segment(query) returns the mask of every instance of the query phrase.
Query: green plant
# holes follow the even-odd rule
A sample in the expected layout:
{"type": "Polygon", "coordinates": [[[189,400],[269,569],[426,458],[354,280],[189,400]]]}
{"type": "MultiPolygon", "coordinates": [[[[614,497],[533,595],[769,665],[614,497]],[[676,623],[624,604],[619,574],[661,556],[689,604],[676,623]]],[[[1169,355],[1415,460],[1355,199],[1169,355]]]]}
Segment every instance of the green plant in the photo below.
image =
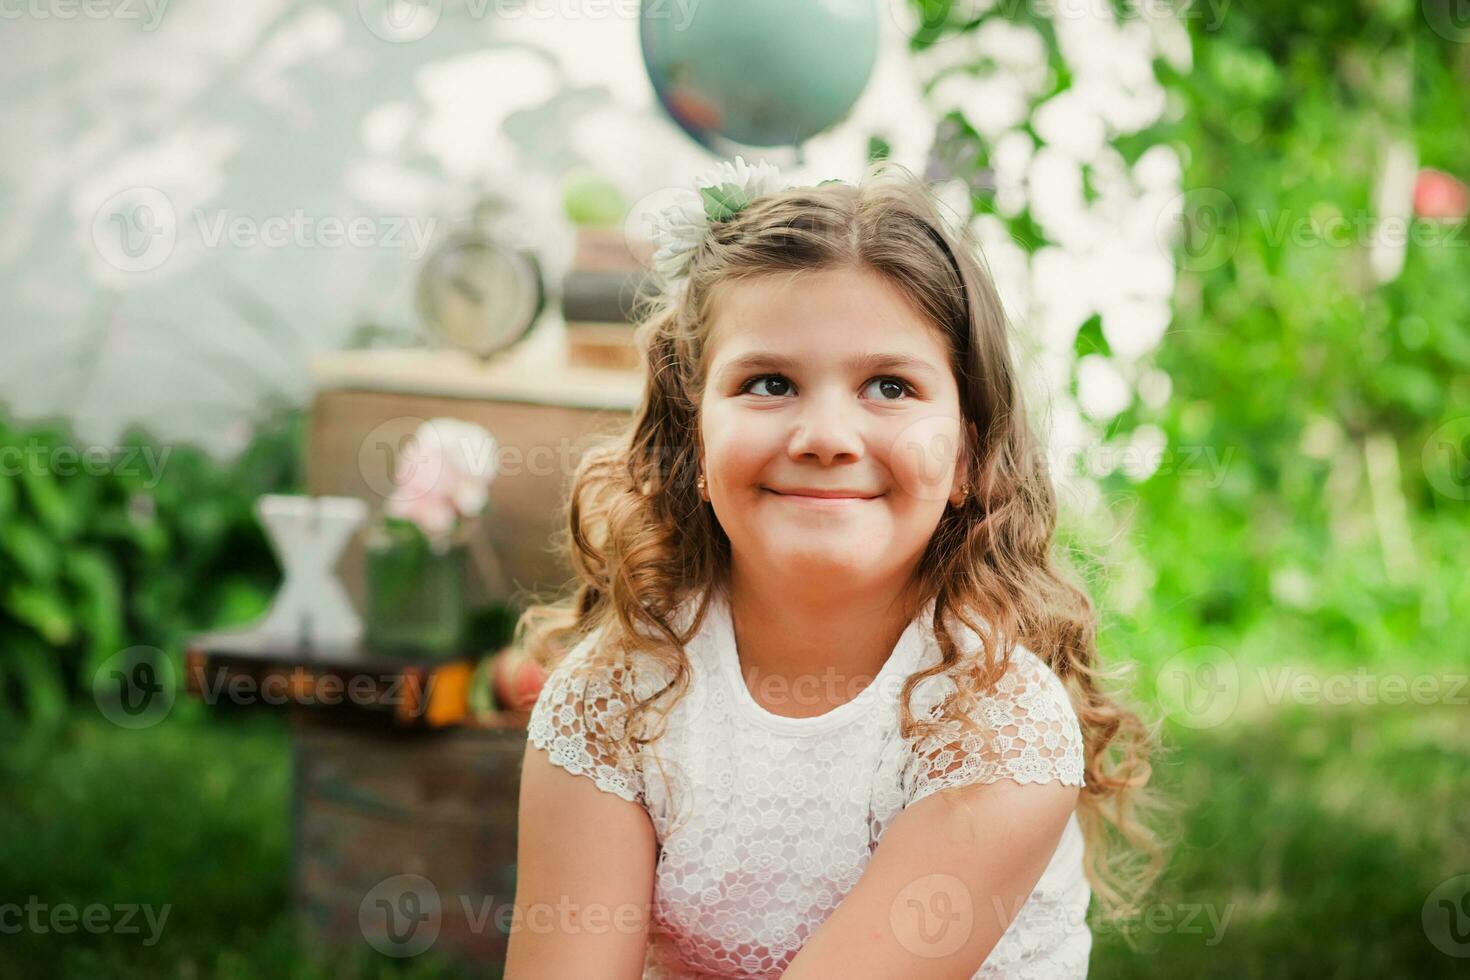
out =
{"type": "Polygon", "coordinates": [[[280,574],[251,507],[259,494],[298,489],[302,416],[292,412],[271,420],[238,459],[220,463],[194,448],[158,445],[133,432],[116,452],[75,445],[60,426],[19,427],[0,421],[0,687],[0,718],[46,726],[60,719],[68,700],[89,692],[92,677],[108,658],[129,646],[153,645],[179,658],[184,638],[192,632],[242,622],[263,613],[280,574]]]}
{"type": "Polygon", "coordinates": [[[1212,32],[1193,21],[1194,70],[1165,78],[1182,109],[1169,137],[1187,150],[1185,218],[1189,225],[1171,331],[1158,362],[1174,381],[1174,397],[1158,414],[1131,413],[1120,424],[1157,423],[1173,446],[1210,448],[1225,463],[1212,486],[1198,475],[1160,474],[1136,488],[1159,603],[1184,603],[1200,620],[1248,624],[1272,608],[1374,660],[1397,655],[1448,661],[1448,603],[1465,597],[1452,554],[1464,544],[1465,496],[1436,490],[1422,460],[1427,439],[1442,425],[1470,414],[1470,296],[1450,285],[1470,275],[1470,242],[1464,226],[1400,225],[1379,206],[1381,185],[1394,145],[1412,147],[1419,163],[1463,174],[1470,147],[1467,46],[1444,43],[1414,3],[1362,3],[1233,7],[1212,32]],[[1374,241],[1407,238],[1399,273],[1375,271],[1374,241]]]}

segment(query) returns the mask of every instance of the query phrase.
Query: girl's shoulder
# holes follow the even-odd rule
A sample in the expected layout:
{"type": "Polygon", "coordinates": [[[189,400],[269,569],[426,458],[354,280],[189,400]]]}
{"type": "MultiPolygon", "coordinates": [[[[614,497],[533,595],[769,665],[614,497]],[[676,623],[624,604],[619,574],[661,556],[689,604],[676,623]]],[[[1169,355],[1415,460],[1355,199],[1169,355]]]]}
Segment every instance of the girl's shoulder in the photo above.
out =
{"type": "Polygon", "coordinates": [[[613,643],[608,627],[598,626],[587,633],[549,670],[544,688],[576,691],[582,697],[599,702],[595,706],[605,711],[650,698],[666,685],[668,671],[659,659],[650,656],[638,642],[613,643]]]}
{"type": "MultiPolygon", "coordinates": [[[[1011,648],[1006,669],[990,690],[992,699],[1014,698],[1034,701],[1038,698],[1063,702],[1070,709],[1071,701],[1064,684],[1044,658],[1023,643],[1015,642],[1011,648]]],[[[961,669],[980,670],[987,656],[981,634],[951,612],[946,618],[946,629],[958,648],[961,660],[961,669]]],[[[921,634],[924,639],[920,665],[927,668],[939,662],[941,655],[934,631],[931,614],[921,622],[921,634]]],[[[949,682],[944,693],[953,688],[953,680],[946,675],[938,675],[949,682]]],[[[988,629],[982,617],[971,616],[984,629],[988,629]]]]}
{"type": "MultiPolygon", "coordinates": [[[[939,731],[916,739],[909,747],[904,777],[906,801],[910,804],[940,788],[1009,779],[1022,783],[1056,781],[1075,786],[1084,785],[1084,743],[1078,718],[1067,687],[1043,658],[1023,644],[1014,644],[1003,674],[976,696],[965,716],[975,726],[970,731],[955,718],[942,719],[942,703],[958,686],[950,673],[925,679],[918,688],[912,706],[915,718],[940,723],[939,731]]],[[[979,635],[963,627],[954,631],[962,656],[961,670],[981,671],[984,654],[979,635]]],[[[923,665],[931,666],[939,660],[937,648],[929,649],[923,665]]]]}
{"type": "Polygon", "coordinates": [[[546,751],[551,762],[571,773],[591,778],[599,788],[631,802],[645,803],[641,761],[626,756],[616,743],[625,736],[629,710],[648,685],[637,670],[630,670],[629,660],[616,658],[602,643],[605,632],[601,627],[588,633],[551,669],[531,710],[527,731],[528,744],[546,751]]]}

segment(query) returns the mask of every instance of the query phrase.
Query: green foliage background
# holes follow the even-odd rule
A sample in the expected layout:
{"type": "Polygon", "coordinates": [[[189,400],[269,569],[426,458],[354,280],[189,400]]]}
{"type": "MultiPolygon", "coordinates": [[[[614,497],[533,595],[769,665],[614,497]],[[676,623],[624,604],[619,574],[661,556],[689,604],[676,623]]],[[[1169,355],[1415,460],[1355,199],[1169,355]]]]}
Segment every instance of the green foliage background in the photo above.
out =
{"type": "Polygon", "coordinates": [[[299,492],[302,415],[285,411],[262,425],[254,442],[234,461],[222,465],[197,448],[158,445],[142,433],[132,433],[110,457],[75,442],[62,424],[23,428],[0,421],[0,613],[0,683],[4,684],[1,717],[47,728],[59,721],[69,700],[90,696],[92,677],[108,658],[129,646],[154,646],[181,662],[184,638],[197,631],[249,621],[264,611],[280,575],[252,506],[262,492],[299,492]]]}

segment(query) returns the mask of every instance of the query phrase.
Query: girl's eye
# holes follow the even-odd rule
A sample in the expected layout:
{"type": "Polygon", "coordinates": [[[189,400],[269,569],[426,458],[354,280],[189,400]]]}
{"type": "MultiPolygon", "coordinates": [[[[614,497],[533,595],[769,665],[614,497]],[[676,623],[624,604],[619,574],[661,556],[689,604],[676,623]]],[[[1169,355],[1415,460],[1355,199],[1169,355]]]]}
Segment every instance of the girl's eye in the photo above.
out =
{"type": "MultiPolygon", "coordinates": [[[[781,397],[791,393],[791,381],[780,374],[772,374],[753,377],[745,382],[739,389],[739,393],[751,393],[776,397],[781,397]],[[766,385],[766,391],[756,391],[757,386],[766,385]]],[[[864,389],[866,391],[878,385],[877,393],[874,397],[878,400],[894,401],[906,396],[913,396],[918,393],[909,383],[900,378],[888,376],[872,379],[864,389]]]]}
{"type": "Polygon", "coordinates": [[[916,393],[912,386],[902,379],[895,377],[879,377],[870,382],[869,387],[875,385],[879,386],[878,400],[897,400],[904,395],[911,396],[916,393]]]}
{"type": "Polygon", "coordinates": [[[782,396],[789,392],[790,384],[789,380],[780,375],[761,375],[748,380],[740,387],[740,393],[750,392],[757,386],[764,384],[774,386],[774,390],[769,389],[765,392],[753,392],[759,394],[782,396]]]}

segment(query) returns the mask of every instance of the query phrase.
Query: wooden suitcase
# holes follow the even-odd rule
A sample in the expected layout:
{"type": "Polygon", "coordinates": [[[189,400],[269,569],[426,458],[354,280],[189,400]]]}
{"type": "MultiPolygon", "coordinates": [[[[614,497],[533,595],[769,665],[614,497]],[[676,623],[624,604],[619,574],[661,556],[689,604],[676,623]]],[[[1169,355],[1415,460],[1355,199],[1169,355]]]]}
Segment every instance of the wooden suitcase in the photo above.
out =
{"type": "MultiPolygon", "coordinates": [[[[329,353],[314,359],[312,369],[317,389],[310,420],[306,474],[308,493],[355,496],[367,500],[376,513],[390,489],[394,462],[406,439],[423,420],[449,415],[485,426],[498,442],[498,473],[490,487],[483,542],[492,561],[479,567],[498,565],[503,574],[480,575],[471,585],[473,599],[521,604],[530,596],[552,593],[566,585],[571,571],[553,552],[553,535],[562,532],[562,515],[570,480],[578,460],[593,441],[626,425],[642,394],[645,372],[569,365],[563,354],[537,356],[524,344],[485,364],[468,354],[439,350],[371,350],[329,353]]],[[[359,537],[346,552],[338,568],[348,592],[361,611],[364,588],[363,555],[359,537]]]]}

